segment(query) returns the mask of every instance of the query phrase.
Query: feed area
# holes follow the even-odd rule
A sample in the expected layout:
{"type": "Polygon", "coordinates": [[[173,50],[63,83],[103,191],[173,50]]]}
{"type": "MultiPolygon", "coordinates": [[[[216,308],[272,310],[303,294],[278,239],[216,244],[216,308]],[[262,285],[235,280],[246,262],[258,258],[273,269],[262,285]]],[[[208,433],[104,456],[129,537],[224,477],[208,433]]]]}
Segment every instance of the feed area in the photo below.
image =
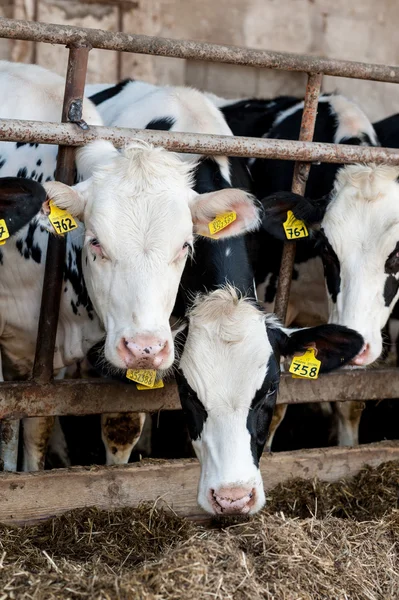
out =
{"type": "Polygon", "coordinates": [[[39,22],[37,9],[31,21],[0,18],[0,39],[34,44],[35,51],[27,61],[0,60],[0,563],[0,600],[68,598],[177,600],[181,598],[321,600],[393,600],[399,597],[399,336],[399,114],[386,114],[378,120],[367,115],[360,98],[324,90],[329,77],[363,80],[376,86],[399,83],[399,67],[185,40],[39,22]],[[133,72],[122,79],[123,56],[154,57],[307,75],[305,94],[224,98],[208,86],[175,85],[143,80],[133,72]],[[91,83],[90,52],[116,51],[118,77],[111,83],[91,83]],[[42,66],[37,48],[65,48],[68,62],[65,76],[42,66]]]}

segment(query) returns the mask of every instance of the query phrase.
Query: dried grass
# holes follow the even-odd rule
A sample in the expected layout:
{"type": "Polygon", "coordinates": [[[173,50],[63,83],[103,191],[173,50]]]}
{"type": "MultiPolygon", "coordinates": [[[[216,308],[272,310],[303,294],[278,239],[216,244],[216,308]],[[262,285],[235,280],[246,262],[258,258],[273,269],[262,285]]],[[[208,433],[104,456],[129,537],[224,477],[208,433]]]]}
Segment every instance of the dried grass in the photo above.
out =
{"type": "Polygon", "coordinates": [[[187,521],[155,507],[146,506],[109,512],[93,509],[77,510],[33,527],[19,528],[0,526],[0,600],[11,598],[21,600],[79,599],[210,600],[249,599],[308,600],[393,600],[399,598],[399,513],[398,509],[399,463],[387,463],[376,469],[365,469],[351,481],[329,484],[295,481],[279,486],[271,493],[268,508],[251,520],[238,524],[210,529],[187,521]]]}

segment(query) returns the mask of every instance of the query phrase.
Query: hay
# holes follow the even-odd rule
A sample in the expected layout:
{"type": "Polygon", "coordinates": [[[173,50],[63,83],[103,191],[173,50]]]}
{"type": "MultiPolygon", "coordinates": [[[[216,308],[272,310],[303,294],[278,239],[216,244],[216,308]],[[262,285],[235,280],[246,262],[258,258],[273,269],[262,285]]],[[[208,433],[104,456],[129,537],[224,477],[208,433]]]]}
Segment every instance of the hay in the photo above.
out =
{"type": "Polygon", "coordinates": [[[376,469],[365,469],[351,481],[329,484],[294,481],[278,487],[271,494],[268,508],[251,520],[221,529],[211,529],[191,523],[155,506],[106,512],[93,509],[77,510],[33,527],[19,528],[0,526],[0,599],[37,600],[90,598],[95,599],[194,600],[224,599],[341,600],[396,600],[399,596],[399,517],[398,504],[399,464],[388,463],[376,469]]]}

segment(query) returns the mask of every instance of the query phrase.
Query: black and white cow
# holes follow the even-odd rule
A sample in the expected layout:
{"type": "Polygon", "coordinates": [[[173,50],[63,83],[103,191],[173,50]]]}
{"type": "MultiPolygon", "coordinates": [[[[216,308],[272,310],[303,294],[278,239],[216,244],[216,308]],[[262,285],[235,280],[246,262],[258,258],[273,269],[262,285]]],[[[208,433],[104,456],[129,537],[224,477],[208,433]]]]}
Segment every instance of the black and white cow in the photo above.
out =
{"type": "MultiPolygon", "coordinates": [[[[47,197],[40,214],[1,247],[1,320],[0,341],[4,379],[30,376],[33,363],[48,233],[48,198],[80,220],[82,224],[68,235],[63,289],[54,360],[54,373],[82,358],[88,349],[105,336],[105,357],[115,368],[169,368],[175,358],[169,320],[186,260],[192,246],[194,233],[208,232],[208,224],[218,213],[234,210],[239,218],[220,237],[238,234],[258,223],[258,210],[247,193],[233,189],[201,195],[192,190],[193,164],[181,160],[177,155],[138,141],[119,152],[109,142],[99,141],[77,151],[77,173],[85,180],[72,187],[53,181],[57,146],[0,143],[1,175],[15,175],[45,181],[47,197]]],[[[35,65],[21,65],[2,61],[0,67],[1,117],[56,121],[60,119],[64,84],[62,78],[35,65]]],[[[43,464],[43,444],[39,440],[50,431],[44,419],[28,419],[24,424],[24,469],[33,471],[43,464]]],[[[102,122],[91,103],[85,101],[83,117],[89,124],[102,122]]],[[[5,451],[5,468],[12,468],[15,456],[9,460],[5,451]]]]}
{"type": "Polygon", "coordinates": [[[183,352],[179,362],[178,385],[194,448],[201,464],[201,473],[198,492],[198,503],[207,512],[215,514],[254,513],[264,505],[265,497],[259,463],[267,437],[276,400],[280,374],[280,357],[300,353],[310,346],[316,349],[317,357],[321,362],[321,371],[326,372],[343,365],[359,353],[363,345],[363,338],[356,332],[338,325],[327,325],[291,331],[282,327],[272,315],[267,315],[250,299],[243,297],[234,287],[226,286],[205,295],[197,297],[188,315],[189,324],[183,352]]]}
{"type": "MultiPolygon", "coordinates": [[[[223,135],[233,135],[223,115],[205,95],[195,89],[169,86],[160,87],[139,81],[127,80],[116,85],[86,85],[86,92],[97,106],[106,124],[110,126],[131,127],[200,133],[209,133],[223,135]]],[[[242,197],[243,192],[233,192],[232,186],[248,190],[251,184],[248,171],[244,162],[240,159],[221,156],[211,157],[189,154],[179,154],[183,163],[196,161],[197,166],[194,174],[193,189],[200,194],[211,194],[217,192],[221,195],[242,197]]],[[[136,439],[129,435],[126,423],[129,416],[112,414],[103,416],[102,434],[107,456],[107,464],[120,464],[128,461],[136,439]],[[126,431],[126,436],[120,435],[122,430],[126,431]]],[[[210,258],[203,281],[203,286],[214,277],[212,257],[229,249],[238,258],[236,273],[243,266],[247,256],[244,240],[237,237],[228,241],[219,240],[218,245],[204,238],[197,239],[196,258],[191,268],[204,262],[197,263],[198,257],[210,258]]],[[[186,301],[190,294],[188,281],[189,275],[185,272],[181,288],[185,293],[180,293],[174,311],[174,317],[182,317],[185,313],[186,301]]],[[[235,234],[234,223],[226,231],[235,234]]],[[[243,269],[241,279],[247,281],[247,273],[243,269]]],[[[248,285],[253,289],[253,282],[251,274],[248,285]]],[[[195,285],[198,292],[198,278],[195,285]]],[[[241,214],[244,218],[244,206],[241,214]]],[[[219,281],[225,283],[225,278],[219,281]]]]}

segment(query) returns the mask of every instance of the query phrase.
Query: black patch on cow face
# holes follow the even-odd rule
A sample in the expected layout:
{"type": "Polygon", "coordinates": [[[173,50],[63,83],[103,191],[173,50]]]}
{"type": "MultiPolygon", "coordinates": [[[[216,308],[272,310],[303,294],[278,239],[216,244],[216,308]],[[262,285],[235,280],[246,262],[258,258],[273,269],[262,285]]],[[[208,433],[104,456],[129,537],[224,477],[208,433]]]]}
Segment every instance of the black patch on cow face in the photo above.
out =
{"type": "Polygon", "coordinates": [[[19,148],[24,146],[27,145],[27,142],[17,142],[16,144],[16,148],[19,149],[19,148]]]}
{"type": "Polygon", "coordinates": [[[89,98],[96,106],[115,96],[119,94],[124,88],[127,84],[135,80],[129,78],[122,81],[115,85],[96,93],[89,97],[89,98]]]}
{"type": "Polygon", "coordinates": [[[258,467],[261,456],[266,442],[273,413],[276,402],[280,373],[279,362],[274,353],[272,353],[267,364],[266,375],[262,385],[253,398],[247,419],[247,428],[251,437],[251,451],[255,465],[258,467]]]}
{"type": "Polygon", "coordinates": [[[161,117],[163,118],[154,119],[149,122],[146,126],[145,129],[155,130],[159,130],[168,131],[172,128],[176,121],[171,117],[161,117]]]}
{"type": "Polygon", "coordinates": [[[323,264],[325,278],[326,280],[328,291],[333,302],[336,303],[338,295],[340,291],[341,280],[340,271],[340,265],[339,260],[322,228],[318,237],[317,244],[323,264]]]}
{"type": "Polygon", "coordinates": [[[392,275],[397,274],[399,270],[399,242],[397,242],[397,243],[394,250],[393,251],[388,257],[385,263],[384,269],[385,273],[392,275]]]}
{"type": "Polygon", "coordinates": [[[6,159],[1,159],[0,162],[0,170],[6,163],[6,159]]]}
{"type": "Polygon", "coordinates": [[[42,162],[41,158],[40,160],[39,158],[36,163],[37,166],[41,166],[42,162]]]}
{"type": "Polygon", "coordinates": [[[176,371],[176,380],[178,387],[181,404],[191,439],[194,441],[200,438],[204,424],[208,416],[208,414],[205,408],[195,392],[188,383],[182,372],[179,370],[176,371]]]}
{"type": "Polygon", "coordinates": [[[94,310],[85,285],[82,268],[82,249],[79,247],[72,244],[72,249],[70,249],[66,258],[64,269],[64,282],[71,282],[72,287],[77,297],[76,303],[71,304],[74,314],[78,314],[78,307],[83,306],[86,310],[89,318],[93,321],[93,312],[94,310]]]}
{"type": "Polygon", "coordinates": [[[384,290],[384,298],[385,304],[388,308],[390,306],[397,292],[399,287],[399,283],[395,276],[399,271],[399,242],[397,242],[395,248],[388,257],[385,263],[384,270],[388,276],[385,283],[384,290]]]}
{"type": "Polygon", "coordinates": [[[384,290],[384,296],[385,306],[389,307],[397,293],[399,288],[399,281],[392,275],[388,275],[385,283],[384,290]]]}

